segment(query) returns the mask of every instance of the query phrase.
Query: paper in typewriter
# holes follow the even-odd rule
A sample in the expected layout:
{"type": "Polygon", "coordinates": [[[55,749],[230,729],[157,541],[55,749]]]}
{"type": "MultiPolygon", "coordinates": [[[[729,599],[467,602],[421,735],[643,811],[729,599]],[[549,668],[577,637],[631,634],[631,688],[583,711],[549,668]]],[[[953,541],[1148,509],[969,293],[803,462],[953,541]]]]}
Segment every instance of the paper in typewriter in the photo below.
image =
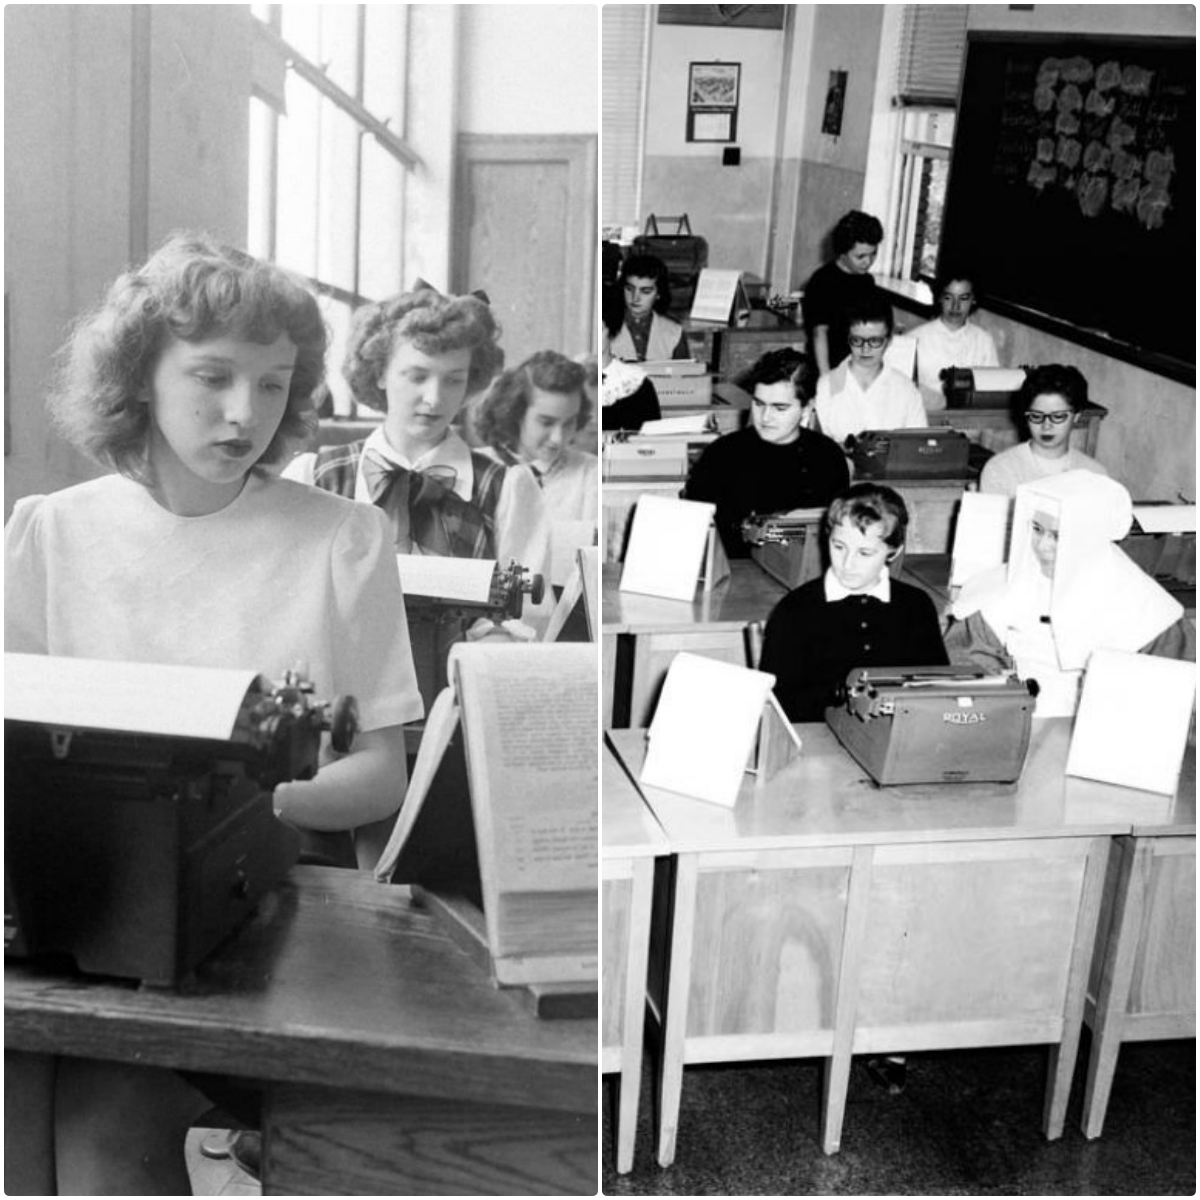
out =
{"type": "Polygon", "coordinates": [[[232,737],[242,703],[258,675],[252,671],[109,661],[22,654],[4,654],[4,719],[22,721],[70,729],[89,729],[225,741],[232,737]]]}
{"type": "Polygon", "coordinates": [[[433,555],[396,555],[402,591],[405,595],[437,598],[465,603],[486,603],[489,599],[491,584],[497,560],[448,557],[433,555]]]}
{"type": "Polygon", "coordinates": [[[519,645],[457,644],[451,651],[450,668],[458,696],[479,855],[485,919],[497,979],[502,983],[591,982],[597,978],[598,804],[597,672],[595,648],[591,643],[519,645]]]}

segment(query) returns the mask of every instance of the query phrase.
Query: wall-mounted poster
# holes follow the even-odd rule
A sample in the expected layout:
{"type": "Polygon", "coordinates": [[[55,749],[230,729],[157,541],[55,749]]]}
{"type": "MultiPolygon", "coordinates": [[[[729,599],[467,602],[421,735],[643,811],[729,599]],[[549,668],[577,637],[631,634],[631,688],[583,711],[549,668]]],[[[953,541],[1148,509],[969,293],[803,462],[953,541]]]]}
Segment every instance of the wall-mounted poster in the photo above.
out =
{"type": "Polygon", "coordinates": [[[834,136],[840,136],[843,120],[847,82],[847,72],[843,70],[830,70],[829,80],[822,124],[822,133],[834,136]]]}
{"type": "Polygon", "coordinates": [[[740,82],[740,63],[704,62],[692,62],[689,67],[687,141],[692,142],[733,142],[736,138],[736,127],[740,82]]]}

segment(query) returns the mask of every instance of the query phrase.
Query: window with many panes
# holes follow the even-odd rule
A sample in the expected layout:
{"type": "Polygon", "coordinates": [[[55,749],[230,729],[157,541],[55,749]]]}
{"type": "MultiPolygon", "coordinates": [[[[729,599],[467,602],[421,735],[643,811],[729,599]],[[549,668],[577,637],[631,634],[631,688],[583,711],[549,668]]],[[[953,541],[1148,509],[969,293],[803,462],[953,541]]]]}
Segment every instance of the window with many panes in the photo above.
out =
{"type": "Polygon", "coordinates": [[[883,276],[912,281],[931,281],[936,269],[955,120],[959,80],[965,49],[967,9],[964,5],[893,5],[885,16],[881,88],[877,96],[866,204],[885,216],[885,239],[877,269],[883,276]]]}
{"type": "Polygon", "coordinates": [[[301,274],[315,286],[333,339],[328,357],[332,412],[351,415],[355,407],[339,370],[352,313],[362,302],[398,292],[404,281],[405,176],[419,160],[404,138],[406,110],[405,67],[408,37],[408,6],[375,4],[327,5],[252,5],[256,26],[256,85],[250,113],[250,188],[247,244],[250,251],[301,274]]]}

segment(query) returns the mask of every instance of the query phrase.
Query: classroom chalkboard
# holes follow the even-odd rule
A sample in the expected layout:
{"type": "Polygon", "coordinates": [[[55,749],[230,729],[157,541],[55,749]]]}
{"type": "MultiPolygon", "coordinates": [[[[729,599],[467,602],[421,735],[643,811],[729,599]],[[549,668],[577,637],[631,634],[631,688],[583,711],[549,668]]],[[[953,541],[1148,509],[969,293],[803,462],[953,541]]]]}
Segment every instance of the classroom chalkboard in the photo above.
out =
{"type": "Polygon", "coordinates": [[[1195,378],[1195,40],[980,34],[969,38],[952,154],[939,261],[971,265],[987,307],[1176,378],[1195,378]]]}

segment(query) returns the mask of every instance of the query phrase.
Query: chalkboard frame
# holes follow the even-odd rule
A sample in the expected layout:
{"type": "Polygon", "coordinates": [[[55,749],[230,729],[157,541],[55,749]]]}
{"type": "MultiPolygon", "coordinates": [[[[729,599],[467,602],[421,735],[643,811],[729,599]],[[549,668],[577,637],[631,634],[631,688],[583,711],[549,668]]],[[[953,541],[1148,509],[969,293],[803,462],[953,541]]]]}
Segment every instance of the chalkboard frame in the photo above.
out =
{"type": "MultiPolygon", "coordinates": [[[[1160,56],[1190,57],[1191,114],[1195,113],[1195,38],[1119,37],[1089,34],[976,31],[969,33],[959,93],[959,104],[946,198],[939,263],[964,262],[980,265],[983,306],[988,310],[1171,379],[1194,386],[1196,376],[1194,339],[1190,359],[1159,347],[1132,340],[1119,328],[1104,330],[1087,328],[1067,314],[1040,307],[1026,295],[1014,295],[1003,278],[989,278],[987,268],[976,260],[980,227],[975,197],[981,187],[979,154],[980,138],[993,136],[999,105],[993,92],[982,94],[971,86],[977,76],[992,68],[990,60],[1008,48],[1020,55],[1042,46],[1047,54],[1061,57],[1068,53],[1100,56],[1119,51],[1127,57],[1131,48],[1160,56]]],[[[1194,329],[1195,311],[1195,215],[1190,218],[1191,241],[1183,287],[1172,303],[1188,302],[1194,329]]],[[[1195,210],[1195,138],[1194,134],[1180,156],[1179,177],[1186,177],[1184,204],[1193,215],[1195,210]]],[[[1131,302],[1146,304],[1145,295],[1131,302]]]]}

